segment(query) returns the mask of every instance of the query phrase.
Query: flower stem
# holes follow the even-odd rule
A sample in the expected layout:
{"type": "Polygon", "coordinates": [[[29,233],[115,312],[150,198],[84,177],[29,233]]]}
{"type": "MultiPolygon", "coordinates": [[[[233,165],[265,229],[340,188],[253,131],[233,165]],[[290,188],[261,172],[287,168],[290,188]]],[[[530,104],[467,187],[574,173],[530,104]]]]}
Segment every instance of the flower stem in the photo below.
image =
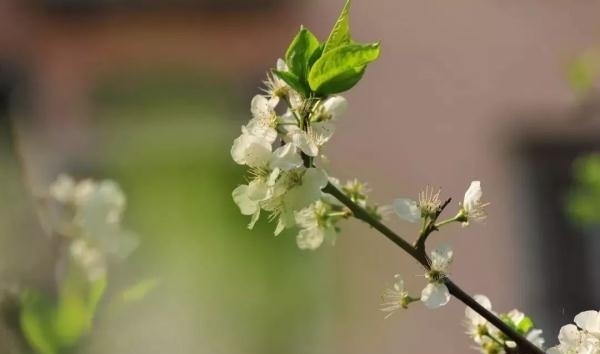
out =
{"type": "MultiPolygon", "coordinates": [[[[374,218],[365,210],[354,202],[332,184],[328,183],[323,189],[324,192],[332,195],[349,208],[357,219],[361,220],[373,227],[391,241],[401,248],[428,270],[430,270],[429,260],[426,255],[423,249],[419,249],[408,242],[379,221],[374,218]]],[[[524,337],[518,333],[490,311],[486,309],[447,277],[445,277],[444,282],[451,294],[487,320],[517,344],[522,354],[544,354],[544,351],[530,342],[524,337]]],[[[426,236],[426,233],[421,234],[426,236]]]]}
{"type": "Polygon", "coordinates": [[[442,221],[436,224],[435,223],[435,227],[439,229],[440,227],[450,223],[458,221],[456,217],[454,217],[442,221]]]}

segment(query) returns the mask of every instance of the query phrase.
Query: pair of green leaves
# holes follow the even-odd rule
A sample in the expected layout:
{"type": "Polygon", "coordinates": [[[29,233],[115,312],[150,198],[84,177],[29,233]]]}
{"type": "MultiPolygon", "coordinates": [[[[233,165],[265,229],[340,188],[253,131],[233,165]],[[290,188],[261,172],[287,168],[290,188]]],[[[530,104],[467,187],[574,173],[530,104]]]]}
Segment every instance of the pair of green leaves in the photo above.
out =
{"type": "Polygon", "coordinates": [[[286,51],[285,58],[289,71],[275,71],[276,75],[297,91],[307,97],[313,94],[321,97],[345,91],[351,88],[361,79],[368,64],[376,60],[381,52],[379,43],[362,44],[354,42],[350,37],[349,20],[350,0],[347,1],[326,42],[320,43],[316,36],[307,29],[302,27],[286,51]]]}
{"type": "Polygon", "coordinates": [[[57,301],[53,301],[40,293],[31,290],[24,293],[21,302],[21,308],[20,321],[23,334],[34,351],[40,354],[59,354],[65,349],[74,346],[91,328],[93,318],[96,312],[97,306],[103,295],[106,288],[106,277],[101,277],[93,281],[88,281],[82,273],[71,267],[61,285],[57,301]]]}
{"type": "MultiPolygon", "coordinates": [[[[63,353],[76,346],[92,329],[93,321],[96,316],[99,303],[104,296],[107,284],[105,275],[91,281],[75,264],[70,264],[66,276],[61,283],[57,299],[51,299],[47,296],[32,290],[26,291],[22,296],[21,301],[20,322],[23,335],[34,352],[38,354],[58,354],[63,353]]],[[[141,300],[159,284],[157,279],[149,278],[141,281],[117,293],[108,305],[114,308],[118,306],[141,300]]]]}

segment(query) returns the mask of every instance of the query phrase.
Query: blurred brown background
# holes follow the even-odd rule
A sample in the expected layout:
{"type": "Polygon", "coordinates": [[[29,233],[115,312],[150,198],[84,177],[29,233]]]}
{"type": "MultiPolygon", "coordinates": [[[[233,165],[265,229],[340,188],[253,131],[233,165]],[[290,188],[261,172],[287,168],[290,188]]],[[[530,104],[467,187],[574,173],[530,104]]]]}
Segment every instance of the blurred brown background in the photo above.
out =
{"type": "MultiPolygon", "coordinates": [[[[378,309],[381,294],[397,271],[403,274],[412,292],[421,291],[423,272],[397,248],[364,225],[349,221],[335,247],[327,245],[314,253],[296,250],[292,233],[273,239],[268,223],[249,233],[229,194],[242,179],[242,171],[229,158],[230,143],[249,116],[249,103],[265,75],[302,23],[324,40],[342,5],[342,0],[313,1],[239,0],[218,1],[116,0],[1,0],[0,5],[0,77],[2,118],[15,120],[33,190],[43,189],[59,172],[119,180],[128,196],[127,223],[142,236],[142,245],[129,262],[114,268],[114,287],[140,277],[158,276],[162,285],[138,304],[99,315],[97,328],[80,351],[86,353],[394,353],[469,352],[471,345],[462,328],[463,306],[455,300],[438,311],[427,311],[418,304],[385,320],[378,309]]],[[[443,196],[453,196],[455,209],[471,179],[481,179],[490,214],[486,223],[463,229],[453,224],[433,239],[454,245],[456,258],[450,275],[469,292],[488,294],[498,312],[517,307],[531,315],[544,330],[548,345],[554,344],[559,325],[569,322],[579,310],[596,308],[600,302],[600,242],[596,230],[579,231],[563,215],[564,197],[570,183],[570,166],[577,155],[600,148],[599,124],[593,97],[578,101],[564,80],[568,60],[600,41],[600,1],[583,0],[507,1],[368,1],[354,0],[351,19],[352,34],[360,41],[382,40],[382,57],[368,69],[363,81],[347,95],[351,109],[340,121],[329,151],[333,174],[341,178],[357,177],[371,184],[374,199],[385,204],[400,196],[414,197],[426,183],[443,187],[443,196]]],[[[36,226],[8,133],[2,124],[2,183],[8,187],[0,196],[0,281],[13,282],[20,278],[37,285],[53,277],[45,265],[45,239],[36,226]]],[[[390,223],[405,235],[415,234],[416,228],[390,217],[390,223]]]]}

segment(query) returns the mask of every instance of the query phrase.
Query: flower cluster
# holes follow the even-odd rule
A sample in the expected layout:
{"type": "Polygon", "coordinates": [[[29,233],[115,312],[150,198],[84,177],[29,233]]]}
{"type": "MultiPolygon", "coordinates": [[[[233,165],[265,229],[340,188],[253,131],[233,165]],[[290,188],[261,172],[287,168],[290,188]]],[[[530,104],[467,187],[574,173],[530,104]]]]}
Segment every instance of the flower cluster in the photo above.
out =
{"type": "MultiPolygon", "coordinates": [[[[321,189],[329,182],[340,185],[334,178],[329,178],[322,167],[325,157],[323,153],[325,143],[330,139],[334,131],[334,123],[346,109],[347,101],[341,95],[332,95],[325,97],[307,97],[296,91],[276,75],[270,74],[265,82],[267,94],[254,96],[250,110],[253,118],[241,128],[241,135],[234,140],[230,154],[235,162],[248,168],[248,183],[239,186],[233,190],[232,197],[243,215],[251,216],[248,227],[253,228],[262,211],[268,213],[270,220],[277,220],[274,235],[280,234],[284,229],[298,227],[297,243],[300,249],[316,249],[326,240],[334,241],[338,231],[337,221],[350,216],[350,212],[333,198],[322,193],[321,189]]],[[[380,208],[367,204],[365,185],[355,180],[341,187],[350,198],[379,218],[382,213],[380,208]]],[[[287,64],[280,58],[274,72],[288,72],[287,64]]]]}
{"type": "MultiPolygon", "coordinates": [[[[465,310],[465,325],[467,329],[467,334],[473,339],[481,353],[488,354],[504,354],[517,347],[515,342],[511,340],[502,332],[488,322],[487,320],[472,309],[468,307],[465,310]]],[[[537,347],[542,348],[545,340],[542,336],[542,330],[534,328],[534,324],[532,320],[520,311],[514,309],[509,312],[504,314],[499,314],[499,318],[510,327],[518,333],[522,335],[529,341],[537,347]]],[[[489,298],[483,295],[475,295],[474,299],[488,311],[492,311],[492,306],[489,298]]]]}
{"type": "Polygon", "coordinates": [[[600,354],[600,311],[589,310],[582,312],[575,316],[574,320],[575,324],[570,324],[563,326],[560,330],[558,337],[560,344],[547,350],[547,354],[600,354]]]}
{"type": "Polygon", "coordinates": [[[483,221],[487,216],[484,208],[490,204],[482,201],[482,190],[480,181],[473,181],[465,193],[464,199],[456,219],[461,222],[463,226],[468,226],[471,221],[483,221]]]}
{"type": "Polygon", "coordinates": [[[59,236],[67,245],[68,253],[71,259],[83,269],[92,281],[105,275],[108,257],[124,258],[136,248],[138,242],[136,237],[130,232],[122,229],[121,221],[126,202],[124,194],[115,182],[108,180],[98,182],[88,179],[76,182],[71,177],[61,174],[50,187],[45,200],[45,213],[47,226],[53,235],[59,236]]]}

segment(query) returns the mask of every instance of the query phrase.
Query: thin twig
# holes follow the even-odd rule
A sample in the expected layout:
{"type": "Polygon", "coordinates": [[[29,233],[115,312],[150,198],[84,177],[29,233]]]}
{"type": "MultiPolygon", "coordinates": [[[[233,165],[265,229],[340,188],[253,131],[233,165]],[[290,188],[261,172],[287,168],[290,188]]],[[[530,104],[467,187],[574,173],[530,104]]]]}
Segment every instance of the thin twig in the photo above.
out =
{"type": "MultiPolygon", "coordinates": [[[[377,230],[411,256],[428,270],[431,269],[423,247],[422,251],[405,240],[379,221],[374,218],[365,210],[354,202],[332,184],[328,183],[323,189],[323,191],[332,195],[349,208],[355,217],[365,222],[377,230]]],[[[483,317],[517,344],[520,352],[524,354],[545,354],[543,350],[534,345],[491,312],[486,309],[451,280],[447,276],[444,281],[450,293],[466,305],[483,317]]],[[[449,200],[443,204],[444,208],[451,201],[449,200]]],[[[437,215],[441,214],[441,209],[437,215]]]]}

